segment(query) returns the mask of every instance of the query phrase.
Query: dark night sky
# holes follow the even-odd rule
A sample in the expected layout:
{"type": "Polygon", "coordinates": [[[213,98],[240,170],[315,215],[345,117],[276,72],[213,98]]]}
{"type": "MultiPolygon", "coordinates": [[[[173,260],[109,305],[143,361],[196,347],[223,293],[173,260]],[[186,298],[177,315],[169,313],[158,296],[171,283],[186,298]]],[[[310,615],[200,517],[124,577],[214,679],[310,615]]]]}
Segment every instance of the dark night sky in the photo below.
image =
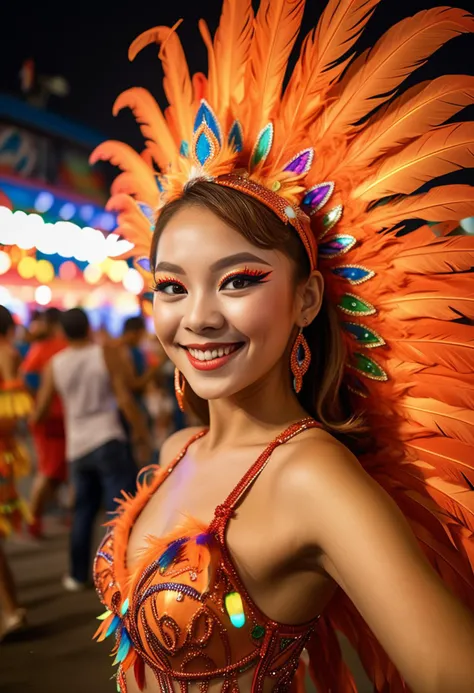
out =
{"type": "MultiPolygon", "coordinates": [[[[165,2],[125,2],[106,0],[53,3],[15,0],[1,11],[2,35],[0,43],[0,91],[14,92],[18,90],[18,73],[24,58],[34,57],[39,74],[61,74],[70,82],[71,93],[66,99],[52,98],[49,105],[51,109],[99,130],[107,137],[123,139],[137,147],[141,141],[131,113],[126,111],[114,119],[110,112],[115,98],[122,90],[132,86],[145,86],[163,103],[162,75],[155,47],[150,46],[131,64],[127,58],[127,46],[140,32],[158,24],[171,25],[182,16],[185,21],[178,30],[193,71],[206,70],[206,56],[197,27],[198,18],[206,18],[213,33],[217,25],[222,0],[201,0],[191,3],[187,0],[169,0],[165,2]]],[[[436,53],[430,63],[419,70],[419,79],[433,77],[441,73],[474,73],[474,40],[471,35],[457,38],[436,53]]],[[[370,22],[361,47],[373,44],[377,37],[393,23],[419,10],[449,3],[426,0],[382,0],[370,22]]],[[[324,4],[323,0],[307,0],[302,35],[315,24],[324,4]]],[[[465,9],[472,8],[472,0],[460,0],[452,3],[465,9]]],[[[472,117],[472,108],[463,116],[472,117]]]]}

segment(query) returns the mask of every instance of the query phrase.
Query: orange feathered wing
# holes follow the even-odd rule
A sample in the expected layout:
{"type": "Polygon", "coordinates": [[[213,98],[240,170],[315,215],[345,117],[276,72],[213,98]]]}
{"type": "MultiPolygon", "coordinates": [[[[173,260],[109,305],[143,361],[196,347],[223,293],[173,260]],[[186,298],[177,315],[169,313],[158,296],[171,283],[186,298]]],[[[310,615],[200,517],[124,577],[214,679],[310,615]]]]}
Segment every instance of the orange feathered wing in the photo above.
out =
{"type": "MultiPolygon", "coordinates": [[[[474,100],[474,78],[456,74],[417,84],[400,94],[399,86],[445,42],[463,33],[474,31],[474,18],[465,11],[443,7],[423,11],[391,28],[372,48],[354,57],[353,48],[379,1],[375,0],[330,0],[317,27],[307,35],[285,92],[281,94],[288,61],[300,24],[305,3],[300,0],[262,0],[255,19],[250,0],[224,0],[222,18],[214,40],[204,22],[200,28],[209,54],[209,76],[195,75],[192,80],[175,29],[159,27],[143,34],[132,45],[131,56],[150,43],[159,43],[165,74],[165,89],[170,106],[162,115],[151,96],[135,88],[118,99],[116,109],[129,106],[138,119],[147,145],[142,157],[116,142],[100,146],[93,159],[105,158],[122,167],[108,207],[118,212],[119,232],[134,244],[135,257],[146,255],[154,216],[168,194],[178,195],[195,171],[188,151],[193,140],[193,121],[204,97],[219,119],[223,142],[219,155],[204,173],[211,178],[234,168],[248,168],[261,129],[272,123],[258,175],[260,183],[277,190],[288,202],[301,204],[306,191],[324,183],[329,191],[311,218],[312,229],[319,241],[319,267],[324,276],[327,296],[337,307],[348,356],[345,376],[353,394],[353,407],[363,409],[376,436],[376,448],[360,462],[401,508],[426,555],[447,585],[467,604],[474,608],[474,324],[474,236],[451,235],[463,218],[474,216],[474,194],[471,186],[431,184],[438,177],[474,164],[474,124],[448,121],[474,100]],[[281,171],[286,163],[310,147],[313,155],[305,173],[281,171]],[[237,149],[230,141],[230,128],[242,139],[237,149]]],[[[311,672],[320,693],[355,693],[356,687],[341,655],[336,632],[343,633],[356,648],[377,692],[403,692],[408,688],[349,599],[341,592],[326,610],[309,645],[311,672]]],[[[213,123],[208,109],[203,117],[213,123]]]]}

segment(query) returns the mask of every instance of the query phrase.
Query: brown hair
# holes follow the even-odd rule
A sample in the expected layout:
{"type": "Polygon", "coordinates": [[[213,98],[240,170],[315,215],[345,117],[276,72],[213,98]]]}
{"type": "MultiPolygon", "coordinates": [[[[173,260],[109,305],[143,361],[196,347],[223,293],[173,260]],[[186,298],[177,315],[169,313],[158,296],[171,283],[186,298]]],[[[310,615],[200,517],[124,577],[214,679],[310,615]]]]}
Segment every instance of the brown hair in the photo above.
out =
{"type": "MultiPolygon", "coordinates": [[[[351,408],[349,391],[343,379],[346,357],[346,351],[336,310],[324,297],[317,318],[303,331],[312,354],[310,368],[304,378],[302,390],[297,396],[305,410],[324,425],[326,429],[351,447],[356,447],[355,440],[367,430],[362,420],[351,408]]],[[[268,208],[258,201],[243,193],[204,181],[199,181],[185,189],[181,197],[165,205],[161,211],[153,236],[150,254],[150,265],[154,267],[160,234],[170,220],[179,210],[193,205],[206,208],[256,246],[262,248],[279,250],[294,261],[296,283],[303,281],[310,275],[310,265],[303,245],[293,228],[285,224],[268,208]]],[[[208,416],[207,403],[197,397],[188,387],[188,401],[193,410],[205,421],[208,416]]]]}

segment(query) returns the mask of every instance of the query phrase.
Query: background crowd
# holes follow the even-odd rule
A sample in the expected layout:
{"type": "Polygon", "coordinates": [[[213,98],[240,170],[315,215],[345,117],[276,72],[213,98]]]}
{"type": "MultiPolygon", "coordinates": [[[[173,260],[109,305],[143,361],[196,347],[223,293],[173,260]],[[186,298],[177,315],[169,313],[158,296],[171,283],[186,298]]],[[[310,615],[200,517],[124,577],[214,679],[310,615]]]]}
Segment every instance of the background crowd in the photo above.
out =
{"type": "MultiPolygon", "coordinates": [[[[155,337],[147,333],[144,319],[139,315],[125,319],[120,337],[113,337],[103,329],[93,332],[86,312],[79,308],[62,311],[53,307],[33,314],[28,326],[18,324],[6,308],[0,305],[0,386],[13,382],[31,397],[31,406],[11,416],[9,434],[2,435],[5,446],[10,439],[10,450],[22,442],[30,449],[29,471],[31,478],[29,498],[21,501],[21,524],[16,523],[16,529],[35,542],[41,542],[47,533],[44,522],[45,514],[55,513],[70,530],[69,571],[63,576],[62,587],[69,591],[82,591],[90,585],[94,530],[103,511],[113,513],[122,491],[133,492],[139,469],[158,462],[160,445],[169,433],[187,424],[177,406],[173,386],[173,368],[161,350],[155,337]]],[[[0,555],[0,595],[1,623],[0,636],[4,639],[28,626],[27,614],[18,602],[13,579],[2,549],[0,555]]],[[[18,497],[13,475],[2,474],[0,465],[0,486],[7,488],[10,511],[18,497]]],[[[6,412],[0,410],[0,419],[6,421],[6,412]]],[[[4,502],[3,513],[8,513],[4,502]]]]}

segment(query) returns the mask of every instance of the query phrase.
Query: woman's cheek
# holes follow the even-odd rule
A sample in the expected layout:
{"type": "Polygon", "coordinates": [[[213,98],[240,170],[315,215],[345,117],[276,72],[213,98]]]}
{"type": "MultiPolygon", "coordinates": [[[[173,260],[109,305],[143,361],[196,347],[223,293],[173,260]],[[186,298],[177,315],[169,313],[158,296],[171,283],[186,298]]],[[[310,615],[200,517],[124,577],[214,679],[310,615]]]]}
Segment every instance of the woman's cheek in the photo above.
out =
{"type": "Polygon", "coordinates": [[[176,331],[179,321],[178,312],[173,307],[174,303],[172,302],[167,303],[155,295],[153,309],[153,317],[155,332],[162,345],[165,347],[174,343],[176,331]]]}

